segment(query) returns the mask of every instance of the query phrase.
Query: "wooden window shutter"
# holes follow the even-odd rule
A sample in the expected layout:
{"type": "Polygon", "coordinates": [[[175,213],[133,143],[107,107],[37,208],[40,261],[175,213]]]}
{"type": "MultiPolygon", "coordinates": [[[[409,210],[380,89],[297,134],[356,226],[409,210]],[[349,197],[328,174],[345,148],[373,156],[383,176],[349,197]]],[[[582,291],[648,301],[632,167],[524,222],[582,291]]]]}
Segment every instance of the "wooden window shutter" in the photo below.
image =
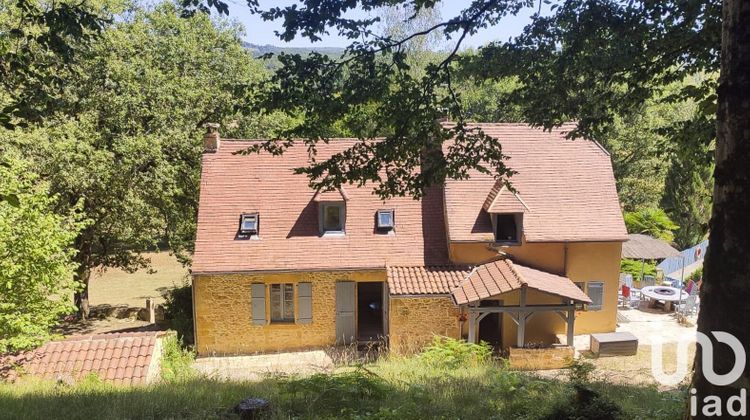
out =
{"type": "Polygon", "coordinates": [[[251,286],[251,299],[252,321],[254,325],[266,325],[266,285],[262,283],[253,283],[251,286]]]}
{"type": "Polygon", "coordinates": [[[312,323],[312,284],[308,282],[303,283],[298,283],[297,289],[298,305],[298,322],[302,324],[308,324],[312,323]]]}

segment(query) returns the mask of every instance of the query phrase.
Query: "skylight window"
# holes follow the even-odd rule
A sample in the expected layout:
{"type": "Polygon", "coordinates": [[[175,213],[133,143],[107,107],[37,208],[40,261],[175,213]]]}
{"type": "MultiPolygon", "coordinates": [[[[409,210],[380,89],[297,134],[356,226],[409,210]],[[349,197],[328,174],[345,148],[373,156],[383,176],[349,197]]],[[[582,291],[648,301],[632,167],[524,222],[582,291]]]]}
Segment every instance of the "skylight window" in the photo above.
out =
{"type": "Polygon", "coordinates": [[[394,229],[395,223],[395,215],[393,209],[381,209],[377,211],[377,228],[384,230],[390,230],[394,229]]]}
{"type": "Polygon", "coordinates": [[[259,230],[259,213],[251,213],[249,214],[243,214],[241,217],[240,228],[240,232],[243,234],[256,235],[259,230]]]}

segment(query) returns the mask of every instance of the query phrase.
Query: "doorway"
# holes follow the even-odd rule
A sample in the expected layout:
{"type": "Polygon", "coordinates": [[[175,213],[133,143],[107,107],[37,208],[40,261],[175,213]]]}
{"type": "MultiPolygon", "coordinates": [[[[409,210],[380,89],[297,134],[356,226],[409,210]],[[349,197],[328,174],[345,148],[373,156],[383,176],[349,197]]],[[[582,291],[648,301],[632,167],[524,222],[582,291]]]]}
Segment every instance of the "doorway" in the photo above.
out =
{"type": "Polygon", "coordinates": [[[383,338],[384,334],[383,299],[383,283],[379,282],[359,282],[357,285],[357,339],[360,341],[375,341],[383,338]]]}
{"type": "MultiPolygon", "coordinates": [[[[484,341],[491,345],[493,348],[498,349],[501,347],[502,336],[501,331],[501,314],[496,312],[494,313],[490,313],[483,318],[479,323],[479,332],[478,337],[480,341],[484,341]]],[[[501,302],[496,300],[486,300],[480,302],[480,307],[497,307],[501,306],[501,302]]]]}

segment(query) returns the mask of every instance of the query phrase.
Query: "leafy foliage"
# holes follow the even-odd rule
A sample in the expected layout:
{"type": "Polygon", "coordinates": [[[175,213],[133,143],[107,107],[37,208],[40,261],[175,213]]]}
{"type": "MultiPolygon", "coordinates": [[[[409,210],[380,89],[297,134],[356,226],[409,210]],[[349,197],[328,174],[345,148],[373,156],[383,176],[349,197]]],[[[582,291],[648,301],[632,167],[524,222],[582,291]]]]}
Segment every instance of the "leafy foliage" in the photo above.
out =
{"type": "Polygon", "coordinates": [[[165,301],[164,305],[165,317],[169,324],[170,329],[176,330],[178,339],[184,343],[189,345],[194,343],[194,325],[193,314],[192,285],[188,284],[183,285],[169,290],[165,295],[165,301]]]}
{"type": "Polygon", "coordinates": [[[641,271],[642,269],[644,275],[656,276],[656,266],[653,262],[649,261],[644,261],[628,259],[622,259],[621,262],[620,272],[629,274],[633,275],[633,278],[639,281],[641,280],[641,271]]]}
{"type": "Polygon", "coordinates": [[[426,363],[432,365],[444,368],[455,369],[461,366],[480,365],[490,361],[492,352],[491,348],[488,344],[483,342],[479,344],[470,343],[448,337],[435,336],[431,344],[425,348],[419,357],[426,363]]]}
{"type": "MultiPolygon", "coordinates": [[[[4,155],[4,165],[0,165],[0,195],[18,197],[17,206],[7,201],[0,201],[0,353],[29,349],[42,343],[50,338],[50,328],[55,325],[61,315],[69,313],[74,309],[68,298],[78,286],[73,280],[74,265],[71,261],[74,251],[70,246],[82,225],[78,214],[61,215],[52,212],[55,197],[50,195],[49,190],[29,169],[27,164],[8,155],[4,155]]],[[[0,141],[8,140],[0,137],[0,141]]]]}
{"type": "Polygon", "coordinates": [[[171,383],[187,381],[196,377],[197,373],[192,366],[195,355],[191,351],[186,350],[182,347],[179,339],[175,336],[170,335],[162,340],[161,374],[161,378],[164,382],[171,383]]]}
{"type": "Polygon", "coordinates": [[[669,217],[663,210],[656,208],[647,208],[638,211],[626,213],[624,215],[625,224],[629,233],[635,233],[644,234],[669,242],[673,240],[674,236],[673,232],[679,228],[669,217]]]}
{"type": "Polygon", "coordinates": [[[197,204],[203,123],[209,121],[225,124],[225,135],[254,136],[270,133],[287,123],[274,117],[260,119],[245,113],[245,105],[253,96],[250,85],[266,76],[262,63],[252,58],[239,41],[240,28],[224,20],[213,21],[203,13],[187,19],[181,17],[181,10],[172,3],[163,3],[151,9],[136,7],[113,22],[70,65],[76,71],[66,76],[66,89],[60,100],[66,104],[37,125],[31,126],[12,141],[16,149],[34,161],[34,166],[47,175],[50,191],[57,197],[56,210],[63,214],[79,202],[84,216],[92,221],[75,239],[76,277],[84,286],[75,300],[83,315],[87,314],[87,287],[91,269],[117,267],[130,271],[149,267],[149,261],[141,256],[142,251],[168,246],[188,263],[193,240],[197,204]]]}

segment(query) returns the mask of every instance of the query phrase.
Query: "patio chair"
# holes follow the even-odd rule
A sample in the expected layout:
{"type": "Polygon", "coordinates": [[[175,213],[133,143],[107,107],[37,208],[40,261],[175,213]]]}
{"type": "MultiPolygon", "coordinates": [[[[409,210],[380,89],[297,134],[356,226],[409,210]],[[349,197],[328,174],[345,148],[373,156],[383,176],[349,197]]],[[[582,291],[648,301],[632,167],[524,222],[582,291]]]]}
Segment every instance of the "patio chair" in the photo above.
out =
{"type": "Polygon", "coordinates": [[[697,296],[691,294],[684,303],[677,305],[677,311],[686,315],[698,314],[698,307],[697,296]]]}
{"type": "Polygon", "coordinates": [[[656,285],[656,281],[654,276],[653,276],[645,275],[643,281],[644,286],[654,286],[656,285]]]}
{"type": "Polygon", "coordinates": [[[697,292],[697,288],[695,283],[693,280],[689,280],[685,289],[685,291],[688,295],[692,295],[694,290],[697,292]]]}
{"type": "Polygon", "coordinates": [[[629,306],[636,309],[639,308],[642,296],[640,291],[641,290],[633,288],[629,289],[629,306]]]}
{"type": "Polygon", "coordinates": [[[626,274],[624,280],[624,284],[628,286],[628,287],[632,289],[633,285],[633,278],[632,274],[626,274]]]}

